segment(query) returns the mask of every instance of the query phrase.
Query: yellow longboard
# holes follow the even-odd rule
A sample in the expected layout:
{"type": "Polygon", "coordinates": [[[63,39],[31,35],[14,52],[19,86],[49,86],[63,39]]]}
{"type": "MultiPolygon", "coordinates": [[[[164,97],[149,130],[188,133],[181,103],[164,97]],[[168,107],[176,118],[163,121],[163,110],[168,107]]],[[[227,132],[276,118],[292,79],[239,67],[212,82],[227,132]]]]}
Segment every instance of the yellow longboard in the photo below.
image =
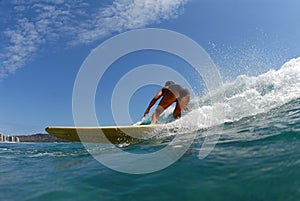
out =
{"type": "Polygon", "coordinates": [[[59,126],[47,127],[45,130],[51,135],[65,140],[77,142],[82,141],[80,142],[102,143],[106,143],[104,144],[110,143],[114,144],[129,143],[143,141],[155,136],[155,131],[163,130],[163,125],[134,125],[132,126],[115,126],[93,127],[57,127],[59,126]]]}

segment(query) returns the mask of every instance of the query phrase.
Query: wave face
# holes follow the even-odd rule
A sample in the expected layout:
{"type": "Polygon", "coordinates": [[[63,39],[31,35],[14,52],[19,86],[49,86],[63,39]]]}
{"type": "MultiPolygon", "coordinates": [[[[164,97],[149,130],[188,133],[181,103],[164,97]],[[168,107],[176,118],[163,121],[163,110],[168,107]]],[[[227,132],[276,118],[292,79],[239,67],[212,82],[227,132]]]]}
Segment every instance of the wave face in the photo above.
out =
{"type": "MultiPolygon", "coordinates": [[[[189,134],[198,134],[185,154],[171,166],[163,170],[146,175],[128,175],[113,171],[96,161],[89,153],[101,154],[111,158],[118,147],[110,145],[96,144],[88,150],[80,143],[0,143],[0,193],[2,200],[40,200],[49,201],[54,199],[79,201],[84,200],[119,200],[128,201],[134,198],[141,201],[154,200],[158,197],[162,200],[210,200],[214,201],[225,200],[241,200],[245,201],[262,200],[284,200],[290,201],[299,200],[300,196],[299,188],[300,184],[300,95],[299,84],[300,58],[289,61],[276,71],[272,70],[257,77],[240,76],[233,82],[225,84],[224,87],[202,97],[195,97],[190,104],[192,111],[186,114],[180,119],[167,124],[171,126],[182,125],[190,129],[199,129],[188,131],[178,144],[173,137],[164,136],[121,148],[125,151],[138,154],[153,153],[162,149],[168,145],[177,150],[185,141],[185,137],[189,141],[189,134]],[[199,153],[205,140],[204,136],[215,134],[215,128],[219,125],[224,129],[214,148],[206,158],[199,160],[199,153]],[[225,101],[219,101],[225,95],[225,101]]],[[[172,116],[172,107],[161,116],[160,122],[170,121],[172,116]]],[[[121,164],[135,163],[135,161],[118,157],[117,162],[121,164]]],[[[170,155],[166,155],[162,160],[167,160],[170,155]]]]}
{"type": "MultiPolygon", "coordinates": [[[[215,126],[228,122],[234,122],[246,117],[252,116],[263,113],[266,113],[275,108],[285,104],[300,97],[300,56],[299,58],[293,59],[284,64],[279,70],[271,70],[256,77],[252,77],[244,75],[239,76],[232,82],[224,84],[223,87],[209,93],[201,97],[195,97],[190,104],[191,112],[184,114],[182,118],[169,124],[170,125],[185,127],[194,130],[215,126]]],[[[167,109],[161,116],[159,121],[162,123],[172,121],[172,114],[174,107],[167,109]]]]}

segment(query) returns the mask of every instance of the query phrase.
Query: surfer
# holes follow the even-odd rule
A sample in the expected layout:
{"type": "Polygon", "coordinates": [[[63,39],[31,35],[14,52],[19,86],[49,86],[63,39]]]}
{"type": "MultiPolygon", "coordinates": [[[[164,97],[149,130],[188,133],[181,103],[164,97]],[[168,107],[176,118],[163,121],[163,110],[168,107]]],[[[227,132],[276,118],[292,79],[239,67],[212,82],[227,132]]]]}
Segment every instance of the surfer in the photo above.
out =
{"type": "Polygon", "coordinates": [[[190,95],[189,90],[185,88],[178,84],[176,84],[172,81],[167,81],[162,89],[160,89],[150,103],[144,114],[145,117],[149,112],[151,108],[156,102],[158,99],[162,97],[161,101],[160,102],[152,116],[151,124],[155,124],[157,121],[161,113],[175,102],[176,102],[176,105],[173,114],[173,118],[177,119],[181,117],[181,112],[182,110],[187,111],[189,111],[188,104],[190,100],[190,95]]]}

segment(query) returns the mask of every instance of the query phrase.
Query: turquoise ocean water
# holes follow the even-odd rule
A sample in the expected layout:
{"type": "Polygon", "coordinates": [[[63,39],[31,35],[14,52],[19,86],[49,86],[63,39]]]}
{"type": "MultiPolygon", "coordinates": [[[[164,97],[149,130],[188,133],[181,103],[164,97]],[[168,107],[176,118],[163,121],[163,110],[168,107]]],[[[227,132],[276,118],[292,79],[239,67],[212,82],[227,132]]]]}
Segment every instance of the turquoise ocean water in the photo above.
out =
{"type": "MultiPolygon", "coordinates": [[[[95,160],[81,143],[0,143],[0,200],[113,200],[136,200],[140,201],[149,200],[192,200],[216,201],[223,200],[264,201],[275,200],[291,201],[300,200],[300,59],[295,59],[288,62],[277,71],[270,71],[262,75],[255,77],[240,76],[234,81],[225,85],[223,89],[226,97],[224,102],[217,102],[220,92],[216,91],[208,96],[195,98],[191,103],[192,111],[178,121],[172,122],[169,126],[181,126],[189,129],[177,135],[188,135],[192,133],[197,135],[191,146],[180,159],[167,168],[153,173],[136,175],[117,172],[108,168],[95,160]],[[215,136],[214,128],[223,128],[220,137],[212,151],[205,159],[199,159],[199,152],[206,136],[215,136]],[[218,118],[218,114],[209,112],[216,108],[220,108],[225,114],[222,119],[218,118]]],[[[124,151],[137,153],[154,152],[168,145],[174,135],[169,133],[148,141],[121,147],[124,151]]],[[[102,150],[101,154],[109,154],[119,147],[96,145],[97,150],[102,150]]],[[[128,161],[120,159],[119,163],[126,165],[128,161]]],[[[162,121],[169,117],[162,116],[162,121]]]]}

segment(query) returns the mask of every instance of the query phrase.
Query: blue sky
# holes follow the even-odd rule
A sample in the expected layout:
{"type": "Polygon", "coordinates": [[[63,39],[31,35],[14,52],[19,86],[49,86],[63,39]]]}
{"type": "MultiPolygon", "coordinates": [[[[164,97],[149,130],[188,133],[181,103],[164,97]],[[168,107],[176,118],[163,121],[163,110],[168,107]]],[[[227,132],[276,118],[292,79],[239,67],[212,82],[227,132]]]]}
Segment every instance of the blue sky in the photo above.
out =
{"type": "MultiPolygon", "coordinates": [[[[120,33],[131,30],[142,28],[160,28],[172,30],[183,34],[194,40],[208,52],[218,67],[224,82],[231,80],[240,74],[257,75],[272,69],[278,69],[285,62],[300,55],[300,1],[296,0],[281,1],[277,0],[147,0],[109,0],[104,1],[62,0],[1,0],[0,5],[0,105],[0,132],[7,135],[28,134],[40,132],[44,132],[44,128],[50,125],[73,125],[72,108],[72,93],[76,76],[82,64],[91,51],[104,41],[120,33]]],[[[103,81],[105,88],[100,97],[97,92],[96,101],[97,115],[101,125],[115,125],[110,110],[110,98],[114,85],[122,75],[134,67],[151,63],[166,65],[187,74],[188,65],[183,61],[173,56],[156,52],[146,51],[129,55],[115,62],[103,81]]],[[[134,121],[139,121],[152,96],[158,91],[158,86],[149,86],[139,89],[132,98],[129,108],[134,121]]],[[[199,89],[199,95],[203,94],[204,89],[199,89]]]]}

